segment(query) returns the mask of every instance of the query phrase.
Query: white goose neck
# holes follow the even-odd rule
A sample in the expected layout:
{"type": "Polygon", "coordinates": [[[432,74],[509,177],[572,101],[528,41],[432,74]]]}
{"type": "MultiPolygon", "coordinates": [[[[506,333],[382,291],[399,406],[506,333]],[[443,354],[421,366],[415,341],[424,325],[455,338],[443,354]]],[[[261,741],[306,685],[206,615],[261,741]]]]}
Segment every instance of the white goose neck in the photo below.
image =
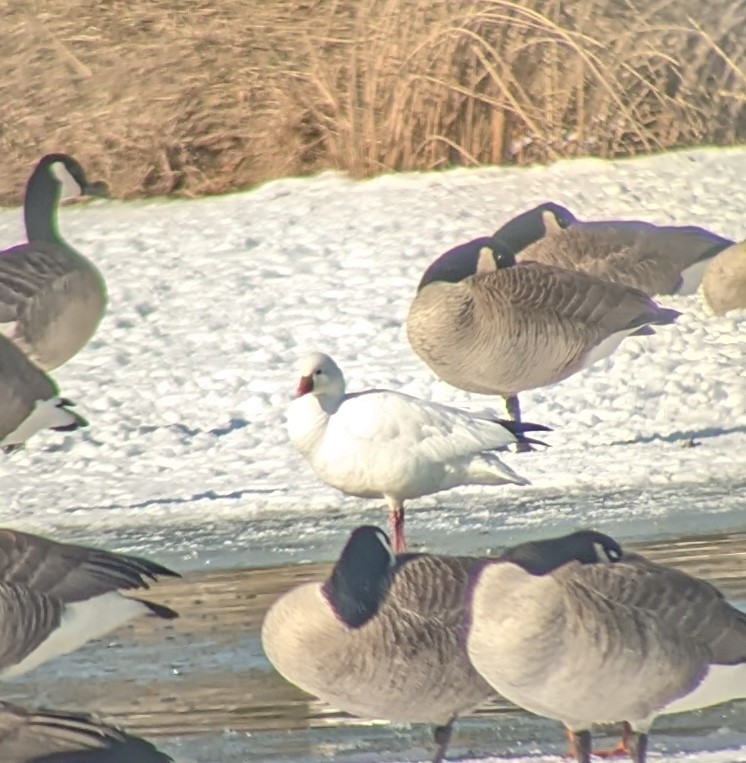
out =
{"type": "Polygon", "coordinates": [[[329,416],[335,414],[339,408],[344,398],[344,391],[340,392],[336,391],[320,395],[313,396],[317,402],[318,406],[329,416]]]}
{"type": "Polygon", "coordinates": [[[317,445],[323,437],[330,418],[340,406],[341,400],[328,395],[318,397],[312,394],[307,394],[292,401],[287,410],[287,429],[289,437],[294,446],[303,454],[307,456],[314,451],[317,445]]]}

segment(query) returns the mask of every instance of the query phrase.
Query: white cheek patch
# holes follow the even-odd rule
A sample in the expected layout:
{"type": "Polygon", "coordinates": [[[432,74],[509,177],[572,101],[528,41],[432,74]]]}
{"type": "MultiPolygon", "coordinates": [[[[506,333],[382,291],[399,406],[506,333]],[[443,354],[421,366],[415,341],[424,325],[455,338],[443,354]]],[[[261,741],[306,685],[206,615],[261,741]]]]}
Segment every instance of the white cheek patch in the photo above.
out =
{"type": "Polygon", "coordinates": [[[497,266],[495,262],[493,250],[485,246],[480,248],[476,268],[476,275],[480,275],[486,273],[497,271],[497,266]]]}
{"type": "Polygon", "coordinates": [[[601,543],[594,543],[593,546],[596,553],[597,561],[604,563],[612,563],[619,560],[621,558],[614,550],[607,550],[601,543]]]}
{"type": "Polygon", "coordinates": [[[395,562],[396,558],[387,536],[381,531],[377,529],[376,534],[381,544],[387,552],[390,558],[390,562],[392,567],[395,562]]]}
{"type": "Polygon", "coordinates": [[[563,229],[556,217],[551,211],[546,210],[542,212],[542,220],[545,231],[545,235],[553,235],[562,232],[563,229]]]}
{"type": "Polygon", "coordinates": [[[60,202],[72,198],[79,198],[82,194],[82,188],[69,171],[63,162],[55,162],[50,165],[50,170],[60,183],[61,189],[60,202]]]}

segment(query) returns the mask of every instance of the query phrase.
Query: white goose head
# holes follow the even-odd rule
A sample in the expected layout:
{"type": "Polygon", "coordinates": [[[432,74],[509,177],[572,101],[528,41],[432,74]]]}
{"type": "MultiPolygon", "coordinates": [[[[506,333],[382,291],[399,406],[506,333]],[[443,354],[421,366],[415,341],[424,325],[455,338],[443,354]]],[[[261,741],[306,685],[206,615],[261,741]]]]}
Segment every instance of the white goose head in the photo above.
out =
{"type": "Polygon", "coordinates": [[[300,377],[296,393],[297,397],[312,395],[317,399],[324,410],[333,411],[338,408],[345,394],[345,382],[343,373],[331,357],[323,353],[315,352],[306,356],[299,361],[296,367],[300,377]]]}

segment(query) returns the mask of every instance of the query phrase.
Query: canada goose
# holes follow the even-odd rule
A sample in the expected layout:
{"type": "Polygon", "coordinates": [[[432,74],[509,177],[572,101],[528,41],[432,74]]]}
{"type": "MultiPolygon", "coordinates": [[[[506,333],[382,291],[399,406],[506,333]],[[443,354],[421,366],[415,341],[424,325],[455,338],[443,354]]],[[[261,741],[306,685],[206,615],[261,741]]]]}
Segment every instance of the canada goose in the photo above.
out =
{"type": "Polygon", "coordinates": [[[612,354],[626,336],[655,333],[650,326],[674,323],[680,312],[661,307],[641,291],[582,273],[533,262],[516,263],[513,255],[492,238],[480,238],[446,252],[426,270],[407,316],[407,336],[414,351],[438,377],[461,390],[505,397],[511,418],[520,420],[519,393],[559,382],[612,354]]]}
{"type": "Polygon", "coordinates": [[[65,432],[88,426],[88,422],[81,416],[70,409],[75,403],[59,396],[59,389],[53,380],[32,362],[8,339],[0,334],[0,446],[6,454],[22,447],[27,439],[40,430],[47,428],[65,432]]]}
{"type": "Polygon", "coordinates": [[[591,724],[627,721],[631,729],[630,750],[634,763],[646,763],[647,735],[657,716],[694,710],[746,696],[746,615],[728,604],[713,585],[609,545],[593,544],[596,560],[573,561],[546,571],[498,560],[482,567],[473,590],[467,650],[475,669],[504,697],[531,712],[561,721],[574,734],[576,759],[581,763],[591,761],[591,724]]]}
{"type": "Polygon", "coordinates": [[[57,206],[60,200],[85,195],[106,196],[107,191],[104,183],[89,183],[81,166],[75,159],[64,154],[50,154],[40,159],[27,184],[24,205],[24,215],[28,242],[0,252],[0,331],[10,338],[38,365],[45,370],[51,370],[67,361],[85,345],[94,333],[106,309],[107,296],[104,279],[94,265],[66,243],[59,233],[57,223],[57,206]]]}
{"type": "Polygon", "coordinates": [[[746,241],[731,246],[721,252],[709,262],[702,283],[703,295],[707,304],[716,315],[722,315],[732,310],[746,308],[746,241]]]}
{"type": "Polygon", "coordinates": [[[641,221],[630,220],[580,221],[567,209],[550,201],[523,213],[500,228],[493,236],[516,255],[519,262],[530,261],[581,271],[638,289],[651,296],[663,294],[694,294],[699,286],[708,263],[718,253],[734,242],[696,226],[660,226],[641,221]]]}
{"type": "Polygon", "coordinates": [[[286,680],[337,708],[361,717],[401,722],[434,724],[435,763],[443,762],[455,719],[495,695],[466,660],[463,636],[464,604],[473,577],[484,561],[474,558],[414,554],[394,556],[388,537],[379,527],[363,526],[353,531],[326,581],[304,584],[281,596],[268,610],[261,630],[262,646],[271,663],[286,680]]]}
{"type": "Polygon", "coordinates": [[[120,590],[147,589],[149,580],[178,574],[149,560],[76,545],[56,542],[42,537],[8,529],[0,529],[0,608],[3,614],[0,629],[0,680],[22,674],[57,656],[70,652],[139,616],[148,615],[166,619],[175,619],[179,615],[170,608],[142,599],[121,595],[120,590]]]}
{"type": "Polygon", "coordinates": [[[403,501],[468,484],[497,485],[512,484],[525,485],[529,482],[499,460],[493,451],[512,443],[530,442],[523,432],[548,429],[543,426],[502,421],[484,414],[472,413],[389,390],[371,390],[346,394],[344,376],[334,361],[325,353],[313,353],[299,361],[297,397],[287,408],[287,426],[290,440],[323,481],[347,494],[362,497],[385,497],[389,508],[394,547],[397,552],[405,550],[403,501]]]}
{"type": "Polygon", "coordinates": [[[5,702],[0,702],[0,759],[5,763],[169,763],[173,759],[158,751],[151,743],[95,719],[88,714],[65,711],[30,710],[5,702]]]}

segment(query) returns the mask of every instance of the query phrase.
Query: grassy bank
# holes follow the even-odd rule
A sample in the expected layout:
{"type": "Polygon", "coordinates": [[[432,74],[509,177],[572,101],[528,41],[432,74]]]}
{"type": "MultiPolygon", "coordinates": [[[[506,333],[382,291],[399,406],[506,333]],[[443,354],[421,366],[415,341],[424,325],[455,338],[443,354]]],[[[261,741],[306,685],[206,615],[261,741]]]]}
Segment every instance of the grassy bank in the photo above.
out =
{"type": "Polygon", "coordinates": [[[336,168],[361,176],[387,171],[510,162],[536,162],[577,155],[613,156],[702,144],[728,145],[746,140],[746,0],[651,0],[471,0],[173,0],[44,0],[5,0],[0,48],[6,71],[0,76],[0,146],[7,161],[0,179],[0,203],[17,203],[31,165],[46,150],[65,150],[75,154],[120,197],[176,194],[199,195],[246,187],[271,178],[336,168]]]}

